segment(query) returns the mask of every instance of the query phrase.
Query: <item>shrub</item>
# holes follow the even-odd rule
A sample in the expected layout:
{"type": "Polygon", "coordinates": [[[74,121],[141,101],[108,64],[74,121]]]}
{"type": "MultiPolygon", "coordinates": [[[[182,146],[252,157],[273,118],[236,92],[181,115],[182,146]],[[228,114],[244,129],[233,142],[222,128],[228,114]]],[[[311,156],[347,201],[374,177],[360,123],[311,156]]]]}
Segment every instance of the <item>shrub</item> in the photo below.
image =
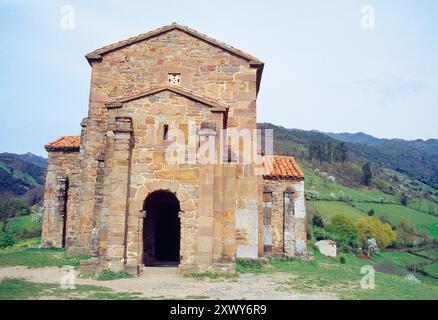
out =
{"type": "Polygon", "coordinates": [[[317,227],[315,226],[313,231],[313,235],[315,239],[319,241],[319,240],[330,239],[331,237],[329,233],[325,230],[323,228],[317,227]]]}
{"type": "Polygon", "coordinates": [[[338,196],[338,200],[343,202],[351,204],[352,202],[352,197],[350,195],[346,195],[344,192],[340,191],[339,190],[338,196]]]}
{"type": "Polygon", "coordinates": [[[381,249],[385,248],[395,241],[397,237],[396,233],[394,232],[389,224],[382,223],[382,221],[375,217],[365,216],[358,219],[357,226],[359,234],[359,238],[362,244],[366,246],[368,239],[374,238],[381,249]]]}
{"type": "Polygon", "coordinates": [[[416,235],[416,231],[414,227],[405,221],[403,220],[402,219],[399,223],[399,225],[397,227],[407,233],[412,235],[416,235]]]}
{"type": "Polygon", "coordinates": [[[346,262],[346,257],[345,256],[341,256],[340,258],[340,262],[341,264],[345,264],[346,262]]]}
{"type": "Polygon", "coordinates": [[[306,200],[314,200],[319,198],[319,195],[318,191],[314,190],[309,190],[305,192],[305,196],[306,200]]]}
{"type": "Polygon", "coordinates": [[[37,206],[32,210],[31,217],[31,221],[35,223],[41,224],[43,219],[43,207],[37,206]]]}
{"type": "Polygon", "coordinates": [[[313,226],[320,227],[320,228],[324,228],[324,222],[322,217],[317,213],[312,217],[312,222],[313,226]]]}
{"type": "Polygon", "coordinates": [[[369,186],[373,177],[373,175],[371,169],[371,164],[369,163],[367,163],[363,165],[362,170],[362,183],[367,186],[369,186]]]}
{"type": "Polygon", "coordinates": [[[347,216],[343,215],[335,215],[331,220],[328,226],[328,230],[330,234],[331,239],[339,242],[345,245],[352,247],[356,247],[358,238],[358,231],[356,226],[353,220],[347,216]]]}
{"type": "Polygon", "coordinates": [[[4,232],[0,232],[0,249],[3,249],[14,246],[16,243],[15,235],[13,231],[14,230],[9,229],[8,230],[4,232]]]}
{"type": "Polygon", "coordinates": [[[103,271],[99,273],[97,280],[105,281],[121,279],[127,278],[131,278],[133,277],[132,275],[128,273],[123,271],[115,272],[111,270],[103,270],[103,271]]]}
{"type": "Polygon", "coordinates": [[[407,221],[402,220],[399,224],[396,229],[397,239],[395,244],[397,248],[411,247],[415,246],[421,243],[425,239],[420,239],[416,234],[415,228],[406,222],[407,221]]]}
{"type": "Polygon", "coordinates": [[[407,206],[408,202],[408,197],[406,193],[402,193],[400,196],[400,204],[403,206],[407,206]]]}
{"type": "Polygon", "coordinates": [[[375,214],[375,213],[374,209],[372,209],[368,211],[368,216],[374,216],[375,214]]]}
{"type": "Polygon", "coordinates": [[[263,267],[260,262],[259,260],[245,259],[237,259],[236,264],[236,271],[239,273],[246,273],[255,272],[253,273],[261,272],[263,271],[263,267]]]}

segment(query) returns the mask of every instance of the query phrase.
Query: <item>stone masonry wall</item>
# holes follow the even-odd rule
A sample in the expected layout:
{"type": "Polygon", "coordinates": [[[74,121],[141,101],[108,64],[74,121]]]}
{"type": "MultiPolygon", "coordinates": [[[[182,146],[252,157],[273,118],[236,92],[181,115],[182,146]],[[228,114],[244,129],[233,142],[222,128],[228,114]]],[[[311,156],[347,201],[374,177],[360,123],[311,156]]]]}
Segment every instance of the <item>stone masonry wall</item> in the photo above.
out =
{"type": "MultiPolygon", "coordinates": [[[[104,103],[123,97],[131,95],[167,82],[169,73],[181,73],[181,87],[194,91],[199,94],[221,102],[229,106],[227,122],[228,127],[256,129],[256,69],[250,66],[248,61],[179,30],[173,30],[153,38],[104,54],[102,61],[92,63],[92,73],[89,110],[81,158],[81,179],[82,185],[80,207],[80,232],[77,246],[90,249],[93,230],[100,213],[95,205],[96,183],[98,181],[99,163],[98,159],[104,154],[106,143],[106,134],[108,130],[109,113],[104,103]]],[[[261,207],[261,198],[257,193],[258,178],[254,176],[254,170],[250,165],[236,178],[236,201],[239,219],[249,220],[250,225],[239,224],[238,230],[242,240],[226,248],[234,248],[240,257],[257,257],[259,230],[258,213],[261,207]]],[[[133,234],[128,234],[129,252],[128,260],[138,260],[138,256],[133,255],[133,248],[139,243],[132,238],[139,232],[135,230],[133,234]]],[[[134,148],[132,158],[134,163],[139,160],[141,153],[134,148]]],[[[183,244],[185,252],[189,252],[194,244],[189,241],[183,244]]],[[[236,210],[230,210],[226,219],[235,220],[236,210]]],[[[152,162],[157,161],[160,156],[157,152],[152,158],[152,162]]],[[[170,181],[176,180],[174,176],[164,178],[170,181]]],[[[133,176],[133,182],[138,183],[137,178],[133,176]]],[[[136,137],[135,145],[140,138],[136,137]]],[[[134,219],[134,215],[130,215],[130,219],[134,219]]],[[[129,219],[128,224],[134,223],[129,219]]],[[[183,169],[189,172],[190,168],[183,169]]]]}
{"type": "Polygon", "coordinates": [[[265,235],[265,241],[268,245],[272,245],[272,253],[265,251],[265,255],[279,255],[294,256],[305,252],[306,248],[306,218],[304,188],[304,180],[284,180],[264,179],[265,193],[265,199],[270,203],[266,207],[270,207],[270,217],[271,227],[266,228],[272,235],[265,235]],[[288,193],[290,191],[292,191],[291,196],[292,201],[288,203],[288,193]],[[272,193],[272,198],[267,195],[267,193],[272,193]]]}
{"type": "Polygon", "coordinates": [[[50,247],[62,247],[63,243],[64,217],[63,213],[64,207],[64,201],[67,200],[66,209],[67,222],[66,223],[66,240],[65,245],[67,248],[74,244],[79,230],[77,211],[79,196],[79,152],[48,152],[48,163],[45,188],[42,239],[42,245],[50,247]],[[63,196],[66,190],[67,199],[63,196]]]}

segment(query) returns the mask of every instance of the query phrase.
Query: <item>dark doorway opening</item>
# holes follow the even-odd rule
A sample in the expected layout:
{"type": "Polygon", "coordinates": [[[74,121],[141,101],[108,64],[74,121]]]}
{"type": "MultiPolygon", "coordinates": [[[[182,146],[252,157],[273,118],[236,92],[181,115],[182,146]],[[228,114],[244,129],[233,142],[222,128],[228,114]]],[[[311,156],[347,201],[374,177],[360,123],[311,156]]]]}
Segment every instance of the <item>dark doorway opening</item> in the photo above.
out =
{"type": "Polygon", "coordinates": [[[180,208],[180,204],[175,194],[168,190],[157,190],[148,195],[144,202],[143,210],[147,213],[144,220],[143,231],[143,258],[145,266],[174,266],[179,264],[180,258],[180,221],[179,216],[180,208]]]}
{"type": "Polygon", "coordinates": [[[67,243],[67,221],[68,217],[67,216],[68,202],[69,186],[69,182],[68,178],[61,178],[63,179],[59,179],[60,186],[59,187],[59,195],[60,207],[61,211],[60,214],[62,218],[62,248],[65,248],[67,243]]]}

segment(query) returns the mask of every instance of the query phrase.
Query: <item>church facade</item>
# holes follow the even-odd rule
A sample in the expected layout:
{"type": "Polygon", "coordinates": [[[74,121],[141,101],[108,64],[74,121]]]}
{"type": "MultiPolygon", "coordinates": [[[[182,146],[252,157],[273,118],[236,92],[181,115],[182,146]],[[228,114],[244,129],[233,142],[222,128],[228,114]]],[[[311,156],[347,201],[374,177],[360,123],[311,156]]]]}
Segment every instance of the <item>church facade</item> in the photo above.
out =
{"type": "Polygon", "coordinates": [[[255,259],[265,256],[296,256],[306,253],[306,218],[303,174],[293,157],[267,155],[261,156],[256,135],[256,100],[260,87],[264,63],[249,54],[222,43],[185,26],[173,24],[105,47],[85,55],[92,69],[88,116],[81,122],[82,130],[79,136],[65,136],[47,144],[48,162],[44,201],[42,245],[48,247],[65,247],[69,255],[90,254],[92,258],[82,262],[81,268],[123,270],[137,274],[146,266],[178,266],[182,272],[203,271],[233,271],[237,257],[255,259]]]}

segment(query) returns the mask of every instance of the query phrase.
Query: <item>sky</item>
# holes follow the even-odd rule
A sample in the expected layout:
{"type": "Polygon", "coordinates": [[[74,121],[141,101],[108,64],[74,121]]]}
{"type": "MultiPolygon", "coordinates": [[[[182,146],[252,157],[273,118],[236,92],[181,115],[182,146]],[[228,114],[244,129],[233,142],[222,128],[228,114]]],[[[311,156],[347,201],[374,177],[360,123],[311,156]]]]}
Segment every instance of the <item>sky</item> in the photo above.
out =
{"type": "Polygon", "coordinates": [[[102,46],[140,34],[174,22],[188,26],[221,41],[245,51],[266,62],[257,105],[258,122],[269,122],[286,127],[329,132],[364,132],[382,138],[426,139],[438,137],[438,0],[413,1],[407,0],[303,0],[299,1],[259,0],[184,1],[120,0],[0,0],[0,152],[31,153],[46,156],[44,144],[62,135],[80,134],[80,121],[87,115],[91,69],[83,55],[102,46]]]}

